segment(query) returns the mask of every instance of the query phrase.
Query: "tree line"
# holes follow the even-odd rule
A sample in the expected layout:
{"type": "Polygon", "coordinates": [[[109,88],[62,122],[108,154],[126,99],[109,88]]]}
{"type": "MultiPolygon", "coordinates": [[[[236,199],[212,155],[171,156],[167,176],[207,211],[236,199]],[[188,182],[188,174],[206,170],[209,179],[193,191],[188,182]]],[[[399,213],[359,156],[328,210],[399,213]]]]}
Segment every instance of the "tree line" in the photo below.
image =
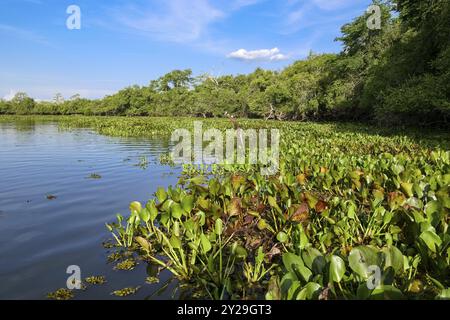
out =
{"type": "Polygon", "coordinates": [[[257,69],[251,74],[214,77],[207,74],[195,77],[191,70],[175,70],[144,86],[130,86],[112,95],[96,100],[85,99],[77,95],[65,100],[58,94],[52,102],[37,102],[24,93],[19,93],[10,101],[0,100],[0,114],[97,115],[142,116],[182,116],[221,117],[228,116],[285,120],[364,120],[387,124],[447,125],[450,114],[450,0],[377,0],[373,3],[381,7],[382,19],[381,28],[373,30],[367,27],[368,12],[341,27],[342,35],[336,40],[342,43],[342,51],[337,54],[310,54],[306,59],[297,61],[280,71],[257,69]]]}

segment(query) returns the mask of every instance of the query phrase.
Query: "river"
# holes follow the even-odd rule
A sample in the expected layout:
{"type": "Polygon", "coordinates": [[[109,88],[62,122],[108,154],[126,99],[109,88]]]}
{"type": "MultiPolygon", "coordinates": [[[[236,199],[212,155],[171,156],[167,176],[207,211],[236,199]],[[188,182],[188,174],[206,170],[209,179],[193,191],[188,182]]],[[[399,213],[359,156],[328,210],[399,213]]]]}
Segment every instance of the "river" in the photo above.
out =
{"type": "Polygon", "coordinates": [[[108,281],[104,285],[90,286],[85,290],[76,290],[74,299],[114,299],[110,292],[130,286],[143,286],[136,294],[123,299],[169,299],[176,283],[172,282],[165,291],[158,292],[171,277],[164,271],[158,284],[145,284],[145,280],[149,267],[141,261],[134,271],[113,271],[113,264],[107,262],[108,252],[101,243],[110,238],[104,223],[114,221],[117,212],[127,216],[129,203],[136,200],[145,203],[160,186],[175,185],[181,168],[173,168],[159,164],[159,154],[169,151],[167,141],[158,140],[106,137],[87,129],[61,130],[55,122],[20,121],[0,124],[0,299],[46,299],[46,294],[66,286],[66,281],[69,276],[66,272],[68,266],[75,265],[80,267],[82,278],[94,275],[104,275],[108,281]]]}

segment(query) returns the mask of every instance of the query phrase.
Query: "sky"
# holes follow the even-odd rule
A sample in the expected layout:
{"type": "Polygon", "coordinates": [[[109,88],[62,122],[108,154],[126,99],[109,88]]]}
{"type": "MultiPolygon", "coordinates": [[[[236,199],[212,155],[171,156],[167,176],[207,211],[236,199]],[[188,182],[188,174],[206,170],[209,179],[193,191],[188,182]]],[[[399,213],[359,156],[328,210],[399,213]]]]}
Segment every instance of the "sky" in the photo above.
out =
{"type": "Polygon", "coordinates": [[[340,27],[363,13],[372,1],[368,0],[71,0],[0,0],[0,98],[9,99],[17,92],[24,92],[38,100],[51,100],[57,92],[68,98],[76,93],[87,98],[101,98],[133,84],[144,85],[175,69],[192,69],[195,75],[206,73],[216,76],[253,72],[257,67],[279,70],[299,59],[305,58],[311,50],[316,53],[339,52],[342,44],[333,40],[340,35],[340,27]],[[76,12],[71,6],[78,6],[81,19],[77,19],[76,12]]]}

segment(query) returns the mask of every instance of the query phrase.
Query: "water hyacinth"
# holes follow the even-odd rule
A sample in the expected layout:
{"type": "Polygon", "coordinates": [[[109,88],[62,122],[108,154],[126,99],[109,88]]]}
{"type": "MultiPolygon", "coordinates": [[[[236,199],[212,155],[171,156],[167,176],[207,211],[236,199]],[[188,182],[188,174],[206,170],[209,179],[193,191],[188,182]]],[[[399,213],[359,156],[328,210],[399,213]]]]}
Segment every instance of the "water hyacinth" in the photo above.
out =
{"type": "MultiPolygon", "coordinates": [[[[126,221],[121,215],[111,229],[119,246],[133,247],[142,258],[169,270],[181,282],[190,286],[198,298],[223,299],[267,298],[272,299],[388,299],[418,298],[429,299],[445,297],[449,286],[449,216],[450,154],[447,140],[417,139],[397,135],[383,136],[364,130],[355,131],[353,125],[346,126],[288,123],[282,129],[280,171],[275,176],[261,176],[257,166],[235,165],[204,167],[185,166],[178,185],[159,189],[146,205],[134,202],[130,206],[131,215],[126,221]],[[374,279],[374,269],[379,271],[380,279],[374,279]]],[[[245,125],[260,126],[268,122],[245,121],[245,125]]]]}
{"type": "MultiPolygon", "coordinates": [[[[326,124],[239,120],[241,128],[279,128],[281,132],[279,172],[272,176],[261,176],[258,165],[220,165],[204,166],[184,165],[178,185],[159,188],[153,197],[145,203],[132,202],[128,215],[117,215],[117,221],[107,224],[114,242],[107,246],[132,253],[140,259],[169,271],[178,279],[181,287],[188,286],[193,297],[212,299],[247,299],[256,298],[281,299],[446,299],[450,285],[450,237],[448,228],[450,201],[450,138],[448,133],[424,133],[419,130],[398,128],[384,129],[352,124],[326,124]]],[[[168,137],[175,128],[193,129],[193,120],[165,118],[60,117],[60,128],[89,127],[103,134],[118,136],[168,137]]],[[[205,119],[204,128],[230,129],[233,125],[227,120],[205,119]]],[[[129,258],[116,254],[110,256],[111,261],[122,262],[129,258]]]]}

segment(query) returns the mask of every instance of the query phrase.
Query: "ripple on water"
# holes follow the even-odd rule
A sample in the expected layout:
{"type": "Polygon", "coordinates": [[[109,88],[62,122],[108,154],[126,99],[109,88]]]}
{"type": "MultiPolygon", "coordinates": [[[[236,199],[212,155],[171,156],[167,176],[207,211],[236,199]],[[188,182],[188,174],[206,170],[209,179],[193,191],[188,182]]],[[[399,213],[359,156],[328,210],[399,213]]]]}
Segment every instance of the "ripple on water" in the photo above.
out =
{"type": "MultiPolygon", "coordinates": [[[[146,278],[145,263],[130,273],[115,272],[106,262],[107,251],[100,245],[109,235],[104,223],[114,220],[116,213],[127,214],[129,202],[136,200],[146,202],[158,187],[176,183],[178,174],[169,174],[179,170],[157,164],[160,154],[168,151],[166,142],[154,140],[105,137],[84,129],[61,131],[55,123],[25,125],[0,123],[0,149],[2,153],[0,160],[0,244],[0,260],[8,263],[0,263],[0,299],[43,299],[47,293],[64,286],[67,278],[66,269],[69,265],[80,265],[83,276],[106,274],[109,283],[92,291],[78,294],[80,298],[111,298],[110,292],[121,287],[143,284],[146,278]],[[144,169],[137,166],[142,156],[148,158],[148,167],[144,169]],[[93,173],[101,175],[101,179],[85,179],[93,173]],[[49,201],[46,195],[56,195],[56,199],[49,201]]],[[[135,298],[150,296],[157,286],[146,286],[147,290],[139,291],[135,298]]]]}

